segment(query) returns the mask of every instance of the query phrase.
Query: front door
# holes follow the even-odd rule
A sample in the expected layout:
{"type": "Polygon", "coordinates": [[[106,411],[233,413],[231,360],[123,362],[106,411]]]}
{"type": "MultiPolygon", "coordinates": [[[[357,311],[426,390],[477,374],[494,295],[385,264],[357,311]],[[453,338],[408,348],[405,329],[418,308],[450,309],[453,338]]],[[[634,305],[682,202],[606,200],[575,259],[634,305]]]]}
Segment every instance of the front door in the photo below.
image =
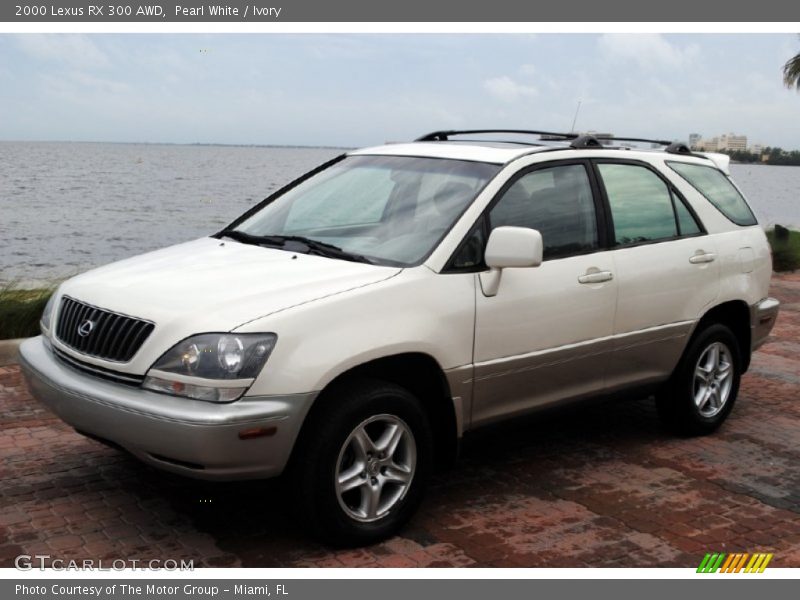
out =
{"type": "Polygon", "coordinates": [[[478,282],[474,359],[475,366],[472,423],[478,425],[553,402],[586,396],[602,391],[607,363],[611,349],[617,290],[611,253],[603,251],[598,216],[599,208],[590,178],[590,164],[584,161],[544,163],[526,171],[510,181],[486,216],[489,229],[506,225],[534,228],[541,232],[544,245],[544,263],[536,268],[504,269],[497,295],[488,297],[482,293],[478,282]]]}

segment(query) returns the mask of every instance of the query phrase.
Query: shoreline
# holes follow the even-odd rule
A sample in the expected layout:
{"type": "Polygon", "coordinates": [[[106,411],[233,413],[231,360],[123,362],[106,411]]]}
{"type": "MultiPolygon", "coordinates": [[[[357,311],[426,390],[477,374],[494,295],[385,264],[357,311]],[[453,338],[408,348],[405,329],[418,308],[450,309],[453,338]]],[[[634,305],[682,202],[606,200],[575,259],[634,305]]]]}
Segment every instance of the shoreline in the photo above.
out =
{"type": "Polygon", "coordinates": [[[139,141],[103,141],[83,140],[79,141],[59,140],[0,140],[0,144],[88,144],[164,146],[211,147],[242,148],[266,148],[289,149],[311,149],[334,150],[352,150],[357,146],[324,145],[284,144],[259,144],[203,142],[161,142],[139,141]]]}
{"type": "Polygon", "coordinates": [[[731,165],[744,166],[756,166],[779,167],[800,167],[800,164],[795,165],[787,164],[773,164],[761,162],[751,162],[753,163],[745,162],[740,162],[731,160],[731,165]]]}

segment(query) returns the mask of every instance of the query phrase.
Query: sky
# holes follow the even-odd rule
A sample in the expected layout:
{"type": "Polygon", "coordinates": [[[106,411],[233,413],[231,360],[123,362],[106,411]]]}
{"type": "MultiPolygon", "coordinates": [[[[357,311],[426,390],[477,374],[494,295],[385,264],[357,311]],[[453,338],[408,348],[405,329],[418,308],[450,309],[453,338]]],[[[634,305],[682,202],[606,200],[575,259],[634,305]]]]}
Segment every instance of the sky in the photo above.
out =
{"type": "Polygon", "coordinates": [[[692,131],[708,137],[730,132],[747,135],[751,143],[800,149],[800,94],[782,86],[781,66],[800,49],[800,38],[787,34],[604,34],[295,34],[115,34],[0,34],[0,140],[36,140],[360,146],[412,139],[437,128],[509,128],[569,131],[580,101],[576,130],[612,132],[621,135],[687,140],[692,131]]]}

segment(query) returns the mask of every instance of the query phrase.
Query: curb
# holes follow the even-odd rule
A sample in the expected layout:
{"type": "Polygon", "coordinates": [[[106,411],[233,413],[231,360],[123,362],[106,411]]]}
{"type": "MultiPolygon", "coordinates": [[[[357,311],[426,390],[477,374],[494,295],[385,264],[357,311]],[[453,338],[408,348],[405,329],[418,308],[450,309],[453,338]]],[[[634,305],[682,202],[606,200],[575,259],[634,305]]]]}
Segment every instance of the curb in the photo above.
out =
{"type": "Polygon", "coordinates": [[[16,338],[18,339],[0,340],[0,367],[18,364],[18,350],[19,346],[26,338],[16,338]]]}

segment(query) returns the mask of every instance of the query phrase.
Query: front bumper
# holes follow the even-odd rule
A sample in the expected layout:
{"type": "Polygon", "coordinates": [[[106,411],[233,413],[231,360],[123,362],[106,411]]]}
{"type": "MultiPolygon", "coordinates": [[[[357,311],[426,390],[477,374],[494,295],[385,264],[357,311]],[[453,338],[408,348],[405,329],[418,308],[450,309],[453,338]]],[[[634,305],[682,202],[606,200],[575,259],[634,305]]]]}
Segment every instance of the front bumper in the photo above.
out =
{"type": "Polygon", "coordinates": [[[779,310],[780,303],[777,299],[769,297],[764,299],[750,307],[751,316],[751,350],[754,351],[764,344],[775,324],[779,310]]]}
{"type": "Polygon", "coordinates": [[[280,396],[245,397],[229,404],[218,404],[174,397],[100,379],[82,373],[59,362],[40,336],[26,341],[20,346],[20,363],[32,394],[66,422],[80,432],[121,447],[145,462],[162,469],[201,479],[222,480],[264,478],[279,475],[285,467],[304,418],[314,399],[315,393],[280,396]],[[262,428],[268,435],[243,439],[238,434],[262,428]]]}

